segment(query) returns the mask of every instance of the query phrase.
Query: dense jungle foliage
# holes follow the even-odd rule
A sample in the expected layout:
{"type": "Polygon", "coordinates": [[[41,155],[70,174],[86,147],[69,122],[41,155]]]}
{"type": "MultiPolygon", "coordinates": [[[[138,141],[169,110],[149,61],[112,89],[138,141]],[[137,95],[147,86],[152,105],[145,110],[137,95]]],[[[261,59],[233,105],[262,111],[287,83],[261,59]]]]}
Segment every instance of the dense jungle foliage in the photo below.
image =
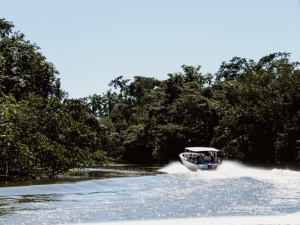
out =
{"type": "Polygon", "coordinates": [[[222,63],[218,72],[214,74],[204,74],[200,72],[201,67],[182,65],[182,72],[170,73],[165,81],[149,77],[135,76],[133,82],[120,76],[108,83],[110,88],[106,93],[92,95],[79,99],[68,99],[68,95],[60,87],[59,74],[52,63],[48,62],[36,44],[30,43],[22,33],[13,31],[14,24],[0,18],[0,175],[8,177],[28,179],[46,175],[50,178],[69,169],[95,166],[115,162],[138,163],[165,163],[171,160],[178,160],[178,155],[187,146],[211,146],[222,149],[226,157],[249,163],[266,163],[282,165],[288,164],[299,165],[300,159],[299,141],[300,137],[300,71],[298,62],[290,62],[290,53],[275,53],[261,58],[258,62],[237,57],[222,63]]]}

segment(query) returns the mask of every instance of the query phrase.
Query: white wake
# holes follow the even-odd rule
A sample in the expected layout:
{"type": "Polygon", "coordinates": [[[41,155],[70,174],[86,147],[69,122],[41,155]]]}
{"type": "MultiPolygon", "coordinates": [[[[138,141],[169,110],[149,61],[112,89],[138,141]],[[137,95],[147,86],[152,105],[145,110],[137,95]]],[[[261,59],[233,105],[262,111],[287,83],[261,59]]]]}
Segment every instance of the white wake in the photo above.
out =
{"type": "Polygon", "coordinates": [[[186,174],[189,176],[197,177],[201,179],[224,179],[235,178],[248,177],[253,178],[258,180],[274,182],[281,183],[287,183],[291,184],[300,185],[300,171],[295,171],[284,169],[285,170],[277,169],[265,169],[247,166],[237,162],[231,161],[224,161],[222,165],[220,165],[218,169],[214,171],[200,171],[195,172],[191,171],[184,166],[181,162],[173,162],[162,168],[158,171],[170,174],[186,174]]]}

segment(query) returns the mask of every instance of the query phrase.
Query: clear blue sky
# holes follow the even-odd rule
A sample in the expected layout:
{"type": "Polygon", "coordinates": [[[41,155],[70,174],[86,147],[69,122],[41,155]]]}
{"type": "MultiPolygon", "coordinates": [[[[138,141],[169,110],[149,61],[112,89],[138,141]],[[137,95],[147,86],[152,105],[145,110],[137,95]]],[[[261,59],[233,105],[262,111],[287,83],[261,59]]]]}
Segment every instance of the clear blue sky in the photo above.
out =
{"type": "Polygon", "coordinates": [[[202,65],[202,73],[216,73],[222,61],[227,61],[236,56],[256,60],[271,53],[282,51],[292,53],[291,61],[300,61],[300,0],[55,0],[0,0],[0,17],[14,23],[15,31],[19,31],[25,34],[27,39],[41,47],[41,51],[48,61],[52,62],[60,73],[59,77],[62,83],[62,89],[68,92],[70,98],[86,97],[92,94],[102,94],[111,88],[107,84],[112,80],[121,75],[132,81],[134,76],[140,76],[153,77],[162,80],[168,79],[167,73],[182,72],[181,65],[202,65]]]}

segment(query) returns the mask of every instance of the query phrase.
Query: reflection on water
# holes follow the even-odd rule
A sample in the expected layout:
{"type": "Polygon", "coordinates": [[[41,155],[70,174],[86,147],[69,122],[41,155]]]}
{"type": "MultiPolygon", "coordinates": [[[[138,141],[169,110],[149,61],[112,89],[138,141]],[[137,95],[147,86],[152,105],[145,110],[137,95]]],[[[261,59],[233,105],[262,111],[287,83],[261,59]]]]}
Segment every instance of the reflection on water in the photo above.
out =
{"type": "Polygon", "coordinates": [[[162,168],[158,166],[149,165],[145,165],[127,164],[118,164],[113,166],[109,167],[94,169],[89,169],[88,172],[88,177],[91,178],[102,178],[123,177],[130,177],[141,176],[154,175],[158,173],[158,169],[162,168]]]}
{"type": "Polygon", "coordinates": [[[58,199],[57,201],[59,201],[59,196],[60,195],[26,195],[22,196],[20,197],[22,198],[16,199],[18,204],[27,203],[36,203],[40,202],[55,201],[55,197],[56,198],[58,199]]]}
{"type": "Polygon", "coordinates": [[[97,168],[74,169],[67,172],[65,174],[59,175],[52,179],[48,179],[46,178],[38,180],[13,181],[0,181],[0,187],[25,186],[37,185],[48,184],[57,184],[81,181],[95,179],[103,178],[122,177],[129,177],[140,176],[153,175],[158,173],[161,166],[153,165],[128,164],[127,164],[114,164],[116,165],[97,168]]]}
{"type": "Polygon", "coordinates": [[[65,182],[53,184],[42,184],[31,186],[5,187],[0,189],[0,224],[56,224],[88,222],[98,222],[132,220],[166,219],[175,218],[197,218],[221,216],[281,215],[300,211],[300,192],[299,188],[300,182],[300,172],[285,170],[265,170],[247,167],[231,162],[226,162],[216,171],[206,171],[192,172],[188,170],[178,161],[162,168],[154,167],[121,166],[113,168],[102,168],[85,171],[85,176],[81,173],[77,174],[82,180],[78,182],[65,182]]]}

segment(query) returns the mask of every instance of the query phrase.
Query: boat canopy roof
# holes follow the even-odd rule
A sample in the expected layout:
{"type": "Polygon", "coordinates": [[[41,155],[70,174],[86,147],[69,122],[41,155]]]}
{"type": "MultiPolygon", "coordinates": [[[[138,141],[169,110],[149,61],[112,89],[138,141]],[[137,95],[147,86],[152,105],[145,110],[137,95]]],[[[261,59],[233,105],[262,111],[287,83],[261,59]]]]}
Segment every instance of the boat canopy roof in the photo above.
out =
{"type": "Polygon", "coordinates": [[[214,152],[219,152],[220,150],[210,147],[187,147],[184,149],[189,151],[196,152],[205,152],[209,151],[214,152]]]}

